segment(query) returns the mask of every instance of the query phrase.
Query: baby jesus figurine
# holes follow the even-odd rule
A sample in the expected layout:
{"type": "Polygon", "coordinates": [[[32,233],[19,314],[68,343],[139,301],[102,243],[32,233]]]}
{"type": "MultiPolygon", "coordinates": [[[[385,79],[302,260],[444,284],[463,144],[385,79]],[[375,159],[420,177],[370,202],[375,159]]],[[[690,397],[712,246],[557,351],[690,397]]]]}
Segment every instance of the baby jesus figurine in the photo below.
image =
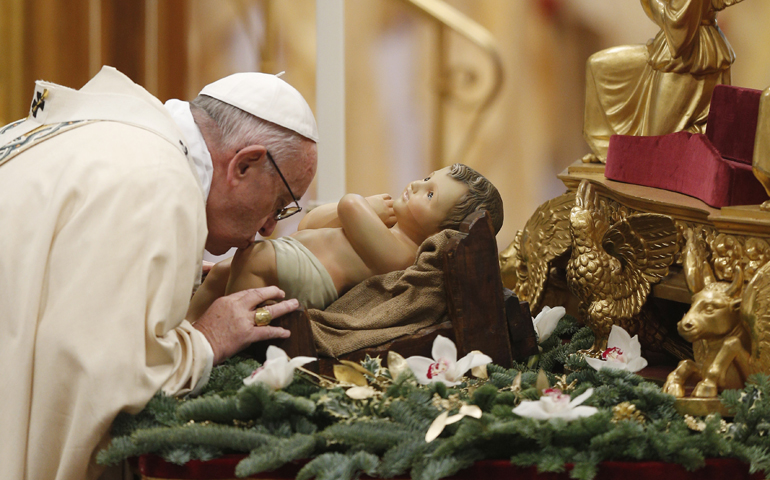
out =
{"type": "Polygon", "coordinates": [[[411,182],[395,200],[386,194],[365,197],[348,193],[336,204],[325,204],[310,211],[299,224],[297,232],[289,236],[256,242],[244,249],[239,249],[233,257],[215,265],[193,297],[186,318],[193,322],[220,296],[247,289],[274,285],[284,290],[287,298],[295,298],[307,308],[323,309],[352,287],[372,276],[405,269],[414,263],[418,248],[424,240],[446,228],[458,229],[461,222],[471,213],[480,209],[488,210],[496,234],[503,224],[503,206],[500,194],[491,182],[474,170],[462,164],[455,164],[432,173],[424,179],[411,182]]]}

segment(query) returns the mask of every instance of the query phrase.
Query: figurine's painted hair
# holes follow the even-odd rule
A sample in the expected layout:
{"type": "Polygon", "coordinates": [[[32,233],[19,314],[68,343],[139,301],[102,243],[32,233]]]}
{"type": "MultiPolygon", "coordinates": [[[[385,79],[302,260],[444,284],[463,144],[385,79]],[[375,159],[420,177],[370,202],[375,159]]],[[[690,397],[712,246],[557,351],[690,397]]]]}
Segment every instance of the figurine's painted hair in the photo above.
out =
{"type": "Polygon", "coordinates": [[[502,199],[497,189],[490,181],[473,169],[463,164],[458,163],[451,166],[449,176],[466,185],[470,189],[449,212],[446,219],[440,224],[441,229],[451,228],[458,229],[463,220],[472,213],[478,210],[483,209],[487,211],[492,221],[495,234],[501,229],[504,217],[502,199]]]}

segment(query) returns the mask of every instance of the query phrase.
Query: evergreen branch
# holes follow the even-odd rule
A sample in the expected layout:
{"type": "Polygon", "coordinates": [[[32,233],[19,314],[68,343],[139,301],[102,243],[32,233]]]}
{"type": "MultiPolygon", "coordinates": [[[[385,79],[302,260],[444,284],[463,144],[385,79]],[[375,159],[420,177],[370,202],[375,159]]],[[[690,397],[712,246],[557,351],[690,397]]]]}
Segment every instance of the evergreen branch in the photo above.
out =
{"type": "Polygon", "coordinates": [[[402,425],[386,420],[374,419],[376,420],[360,421],[349,424],[339,424],[333,425],[324,430],[321,435],[329,441],[349,447],[355,450],[364,450],[374,453],[381,453],[392,448],[401,442],[413,440],[417,438],[424,438],[424,432],[416,432],[404,429],[402,425]]]}
{"type": "Polygon", "coordinates": [[[271,470],[278,468],[291,461],[308,458],[315,452],[316,448],[326,443],[312,435],[299,434],[290,438],[278,440],[262,446],[253,451],[236,466],[235,474],[239,477],[244,477],[271,470]]]}
{"type": "Polygon", "coordinates": [[[246,430],[218,425],[202,425],[195,424],[178,427],[157,427],[139,430],[135,432],[129,437],[122,437],[114,438],[108,448],[100,452],[97,457],[97,463],[108,465],[116,464],[126,458],[147,453],[162,453],[166,451],[172,452],[180,445],[198,445],[239,452],[247,452],[273,440],[272,436],[250,430],[246,430]]]}
{"type": "Polygon", "coordinates": [[[297,476],[297,480],[308,480],[312,478],[316,478],[316,480],[351,480],[357,477],[358,472],[363,472],[371,476],[375,476],[379,460],[376,456],[366,452],[358,452],[353,454],[331,453],[325,453],[317,457],[311,461],[301,469],[297,476]]]}

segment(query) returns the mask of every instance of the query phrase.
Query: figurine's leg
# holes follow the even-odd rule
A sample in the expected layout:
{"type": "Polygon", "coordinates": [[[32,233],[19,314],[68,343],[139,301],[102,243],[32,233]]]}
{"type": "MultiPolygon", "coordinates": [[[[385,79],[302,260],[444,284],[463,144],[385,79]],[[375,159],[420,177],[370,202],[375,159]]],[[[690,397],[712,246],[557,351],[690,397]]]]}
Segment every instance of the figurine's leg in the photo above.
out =
{"type": "Polygon", "coordinates": [[[594,334],[595,339],[592,347],[588,350],[584,350],[577,352],[595,358],[600,358],[607,348],[608,338],[613,324],[612,320],[606,317],[606,312],[610,311],[610,306],[608,301],[604,300],[599,300],[592,303],[589,307],[584,310],[580,309],[583,314],[584,323],[590,327],[594,334]]]}
{"type": "Polygon", "coordinates": [[[683,360],[678,364],[677,368],[668,375],[665,383],[662,389],[663,392],[670,394],[678,398],[684,397],[684,384],[691,376],[696,375],[700,378],[699,369],[696,363],[691,360],[683,360]]]}
{"type": "Polygon", "coordinates": [[[272,285],[279,286],[277,273],[275,248],[270,241],[257,242],[242,250],[238,250],[232,260],[230,277],[227,286],[226,293],[229,294],[252,288],[259,288],[272,285]]]}
{"type": "Polygon", "coordinates": [[[742,350],[743,352],[743,347],[738,337],[732,337],[725,340],[714,360],[708,367],[704,373],[704,378],[698,383],[693,391],[693,396],[701,398],[710,397],[716,397],[719,391],[719,387],[724,387],[727,370],[742,350]]]}
{"type": "Polygon", "coordinates": [[[193,322],[199,318],[209,307],[214,301],[225,294],[230,272],[230,267],[231,259],[229,258],[214,265],[206,277],[204,281],[196,291],[191,300],[186,317],[188,321],[193,322]]]}
{"type": "Polygon", "coordinates": [[[599,161],[605,164],[611,135],[615,134],[634,135],[638,126],[644,123],[644,117],[648,114],[646,110],[647,100],[646,96],[650,68],[647,63],[647,48],[643,45],[615,47],[595,53],[588,60],[586,66],[586,91],[583,135],[592,152],[582,160],[587,161],[599,161]]]}
{"type": "Polygon", "coordinates": [[[596,358],[600,358],[607,348],[607,344],[608,336],[594,330],[595,339],[594,342],[590,348],[586,350],[580,350],[576,352],[590,357],[596,358]]]}

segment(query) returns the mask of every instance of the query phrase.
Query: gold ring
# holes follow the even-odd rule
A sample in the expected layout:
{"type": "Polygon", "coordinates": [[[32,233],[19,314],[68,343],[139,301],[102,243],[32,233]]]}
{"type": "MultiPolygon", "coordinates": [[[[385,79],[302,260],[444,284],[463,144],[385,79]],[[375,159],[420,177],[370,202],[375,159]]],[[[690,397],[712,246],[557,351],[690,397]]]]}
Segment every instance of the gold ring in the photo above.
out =
{"type": "Polygon", "coordinates": [[[257,326],[261,326],[268,325],[272,319],[272,315],[266,307],[262,307],[255,310],[254,324],[257,326]]]}

